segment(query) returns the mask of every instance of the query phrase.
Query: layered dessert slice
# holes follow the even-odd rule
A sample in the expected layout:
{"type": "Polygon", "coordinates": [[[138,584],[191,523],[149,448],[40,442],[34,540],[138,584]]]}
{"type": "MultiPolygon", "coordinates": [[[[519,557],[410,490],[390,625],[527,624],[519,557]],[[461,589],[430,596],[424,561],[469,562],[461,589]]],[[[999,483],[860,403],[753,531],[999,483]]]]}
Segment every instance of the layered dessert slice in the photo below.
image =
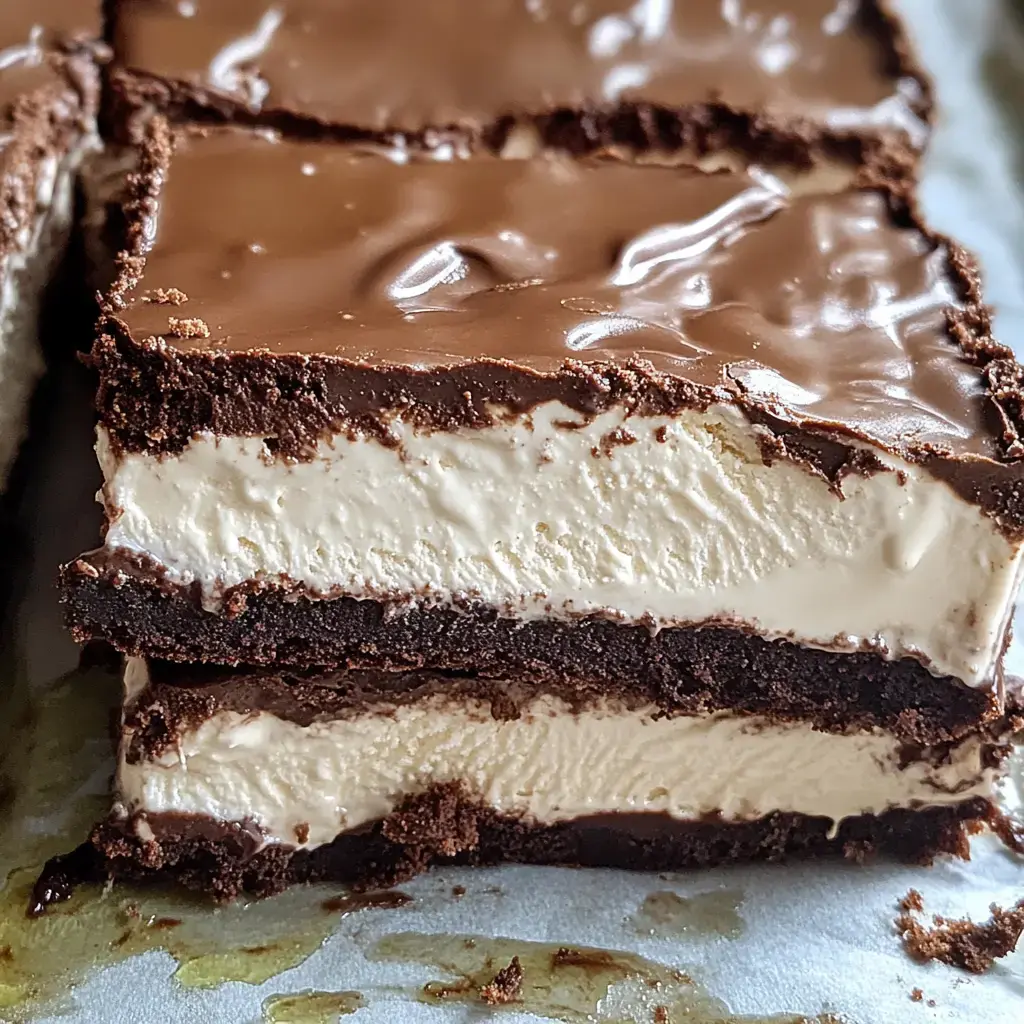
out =
{"type": "Polygon", "coordinates": [[[225,130],[180,136],[153,120],[124,214],[129,237],[92,358],[100,376],[98,449],[108,524],[103,547],[63,569],[67,621],[80,640],[105,639],[130,655],[189,661],[431,669],[649,691],[695,712],[736,709],[837,725],[880,726],[911,742],[947,742],[1002,713],[1001,659],[1020,571],[1024,522],[1017,362],[994,340],[967,256],[923,227],[902,195],[888,186],[834,193],[788,189],[769,176],[560,159],[445,161],[225,130]]]}
{"type": "Polygon", "coordinates": [[[525,686],[514,681],[397,673],[203,669],[131,659],[127,662],[125,703],[114,813],[92,835],[108,872],[115,877],[165,877],[226,899],[246,890],[266,894],[295,881],[320,880],[389,885],[434,863],[534,862],[663,870],[742,859],[837,854],[860,859],[877,852],[921,862],[940,854],[967,855],[967,834],[987,819],[1012,723],[1008,718],[956,743],[911,748],[880,730],[824,733],[805,723],[724,712],[694,716],[626,689],[585,695],[566,685],[525,686]]]}
{"type": "Polygon", "coordinates": [[[931,99],[929,85],[911,56],[902,27],[883,0],[764,0],[733,5],[712,0],[682,3],[623,0],[490,0],[411,3],[406,0],[298,0],[254,5],[243,0],[204,0],[200,4],[160,0],[115,0],[112,6],[115,54],[114,92],[131,107],[152,106],[184,117],[215,117],[281,128],[352,136],[461,137],[503,146],[512,136],[520,148],[529,137],[578,151],[614,143],[651,148],[750,146],[790,161],[825,152],[859,159],[885,139],[918,148],[926,138],[931,99]]]}
{"type": "Polygon", "coordinates": [[[44,366],[38,331],[42,295],[63,253],[72,223],[74,175],[85,153],[95,146],[94,118],[98,84],[91,46],[100,36],[100,13],[75,0],[7,0],[0,10],[0,494],[4,490],[8,473],[25,431],[30,397],[44,366]]]}

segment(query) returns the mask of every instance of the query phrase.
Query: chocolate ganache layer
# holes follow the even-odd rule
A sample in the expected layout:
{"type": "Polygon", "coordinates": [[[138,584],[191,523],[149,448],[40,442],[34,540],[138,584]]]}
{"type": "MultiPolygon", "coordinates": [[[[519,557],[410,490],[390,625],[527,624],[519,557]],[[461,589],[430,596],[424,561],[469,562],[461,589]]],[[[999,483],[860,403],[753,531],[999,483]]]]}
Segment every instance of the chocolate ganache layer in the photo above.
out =
{"type": "Polygon", "coordinates": [[[767,458],[789,457],[826,476],[877,469],[862,447],[876,447],[925,468],[995,517],[1012,534],[1024,528],[1019,368],[1009,349],[994,341],[973,264],[962,250],[925,228],[902,192],[892,187],[803,195],[764,175],[717,174],[606,161],[432,161],[226,130],[177,139],[155,118],[127,201],[128,239],[93,360],[101,375],[99,411],[115,451],[180,453],[197,432],[266,437],[268,454],[308,459],[317,443],[343,432],[364,433],[397,444],[390,424],[399,417],[418,431],[481,428],[558,400],[586,422],[609,408],[648,418],[727,402],[761,428],[767,458]]]}
{"type": "Polygon", "coordinates": [[[242,0],[207,0],[195,6],[160,0],[114,3],[115,91],[133,106],[152,104],[189,117],[215,116],[301,131],[330,131],[347,137],[452,133],[499,143],[515,125],[534,124],[544,142],[578,150],[614,143],[648,146],[747,147],[797,161],[824,150],[862,156],[865,141],[895,136],[917,148],[926,138],[932,91],[909,49],[901,24],[883,0],[759,0],[755,3],[634,3],[630,0],[482,0],[468,5],[457,0],[418,4],[392,0],[369,4],[347,0],[298,0],[253,5],[242,0]]]}

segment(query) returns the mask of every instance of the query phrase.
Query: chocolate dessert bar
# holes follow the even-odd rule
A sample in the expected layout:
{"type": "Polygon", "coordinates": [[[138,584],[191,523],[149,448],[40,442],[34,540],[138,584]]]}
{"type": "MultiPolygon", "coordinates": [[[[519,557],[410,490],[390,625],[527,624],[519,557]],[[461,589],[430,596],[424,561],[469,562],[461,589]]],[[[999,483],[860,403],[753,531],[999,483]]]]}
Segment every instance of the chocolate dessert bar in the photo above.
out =
{"type": "Polygon", "coordinates": [[[1019,369],[1009,350],[994,341],[971,261],[957,246],[927,230],[902,190],[886,182],[836,192],[792,187],[761,171],[713,173],[596,159],[439,161],[407,151],[350,147],[222,128],[178,136],[159,118],[152,121],[124,215],[129,237],[92,358],[100,376],[98,449],[108,523],[104,547],[65,567],[62,586],[68,621],[79,640],[105,639],[130,655],[193,662],[432,669],[628,694],[697,715],[737,709],[834,729],[885,729],[904,741],[931,745],[958,740],[1003,712],[1001,660],[1020,573],[1024,524],[1019,369]]]}
{"type": "Polygon", "coordinates": [[[26,428],[29,399],[43,366],[38,323],[44,290],[61,256],[72,225],[74,174],[85,153],[96,144],[93,123],[98,85],[90,48],[100,35],[100,13],[75,0],[44,0],[35,3],[7,0],[0,9],[0,494],[4,490],[9,470],[26,428]]]}
{"type": "Polygon", "coordinates": [[[253,670],[235,672],[128,660],[126,696],[113,815],[92,834],[108,871],[116,877],[163,875],[225,899],[247,890],[262,894],[309,879],[389,885],[436,862],[479,863],[514,861],[667,870],[739,859],[841,854],[857,858],[879,851],[919,863],[942,853],[966,856],[968,832],[988,819],[1011,724],[1007,719],[959,742],[911,750],[882,730],[827,733],[804,723],[733,714],[685,715],[631,694],[581,696],[569,686],[534,687],[511,681],[384,673],[253,670]]]}
{"type": "Polygon", "coordinates": [[[302,132],[329,132],[337,137],[386,136],[479,139],[499,147],[521,128],[546,143],[578,151],[611,144],[672,149],[770,148],[782,159],[805,160],[823,152],[861,157],[865,147],[888,138],[918,149],[927,137],[931,88],[912,57],[901,26],[883,0],[760,0],[739,5],[710,0],[677,4],[629,0],[488,0],[411,3],[406,0],[301,0],[256,4],[240,0],[204,0],[199,4],[160,0],[114,0],[113,19],[115,54],[114,92],[131,107],[149,106],[189,118],[213,117],[302,132]]]}

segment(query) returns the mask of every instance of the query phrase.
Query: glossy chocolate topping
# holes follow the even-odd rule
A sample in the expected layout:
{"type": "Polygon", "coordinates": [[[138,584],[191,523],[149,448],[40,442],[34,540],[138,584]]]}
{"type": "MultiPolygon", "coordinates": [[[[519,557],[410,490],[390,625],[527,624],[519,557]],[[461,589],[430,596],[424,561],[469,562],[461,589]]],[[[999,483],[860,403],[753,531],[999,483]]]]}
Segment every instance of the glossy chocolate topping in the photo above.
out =
{"type": "Polygon", "coordinates": [[[123,0],[117,4],[115,48],[120,63],[144,73],[179,82],[255,111],[289,111],[324,123],[413,132],[428,126],[486,125],[505,115],[639,103],[669,109],[716,102],[737,110],[808,118],[839,132],[897,127],[923,142],[927,92],[908,59],[901,34],[878,0],[454,0],[123,0]]]}
{"type": "Polygon", "coordinates": [[[988,403],[981,372],[964,359],[946,324],[961,289],[945,248],[907,218],[898,221],[884,192],[868,190],[796,197],[773,178],[597,161],[397,161],[375,152],[315,143],[287,142],[230,130],[181,141],[169,167],[152,173],[156,191],[138,232],[150,249],[139,287],[126,291],[118,316],[138,342],[158,335],[181,353],[246,352],[336,356],[382,368],[401,364],[413,375],[500,359],[539,374],[556,373],[567,359],[624,365],[637,356],[709,400],[750,402],[786,421],[830,424],[894,448],[933,444],[961,453],[993,454],[995,442],[984,422],[988,403]]]}

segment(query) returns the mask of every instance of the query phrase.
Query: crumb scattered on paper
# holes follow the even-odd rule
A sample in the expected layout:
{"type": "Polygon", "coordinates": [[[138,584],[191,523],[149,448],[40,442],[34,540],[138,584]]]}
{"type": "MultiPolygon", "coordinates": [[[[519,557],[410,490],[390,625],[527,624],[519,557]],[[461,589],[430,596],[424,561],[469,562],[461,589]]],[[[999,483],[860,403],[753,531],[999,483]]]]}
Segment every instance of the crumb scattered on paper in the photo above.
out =
{"type": "Polygon", "coordinates": [[[924,910],[920,892],[911,889],[899,904],[901,912],[896,921],[905,949],[916,960],[923,962],[934,960],[978,974],[985,972],[997,959],[1005,956],[1014,950],[1024,931],[1024,899],[1007,911],[994,904],[990,906],[991,918],[984,923],[976,923],[968,919],[949,919],[934,917],[930,928],[914,918],[913,912],[924,910]]]}
{"type": "Polygon", "coordinates": [[[513,957],[509,964],[498,972],[492,981],[480,989],[480,998],[489,1005],[499,1005],[506,1004],[516,1001],[521,992],[524,974],[518,955],[513,957]]]}
{"type": "Polygon", "coordinates": [[[923,902],[922,897],[919,891],[915,889],[910,889],[900,902],[899,906],[902,911],[906,912],[923,910],[923,902]]]}
{"type": "Polygon", "coordinates": [[[142,302],[164,305],[180,306],[188,301],[188,297],[182,290],[175,288],[155,288],[145,293],[142,297],[142,302]]]}
{"type": "Polygon", "coordinates": [[[170,317],[168,321],[170,334],[181,339],[200,338],[209,338],[211,333],[209,327],[201,318],[182,318],[170,317]]]}

